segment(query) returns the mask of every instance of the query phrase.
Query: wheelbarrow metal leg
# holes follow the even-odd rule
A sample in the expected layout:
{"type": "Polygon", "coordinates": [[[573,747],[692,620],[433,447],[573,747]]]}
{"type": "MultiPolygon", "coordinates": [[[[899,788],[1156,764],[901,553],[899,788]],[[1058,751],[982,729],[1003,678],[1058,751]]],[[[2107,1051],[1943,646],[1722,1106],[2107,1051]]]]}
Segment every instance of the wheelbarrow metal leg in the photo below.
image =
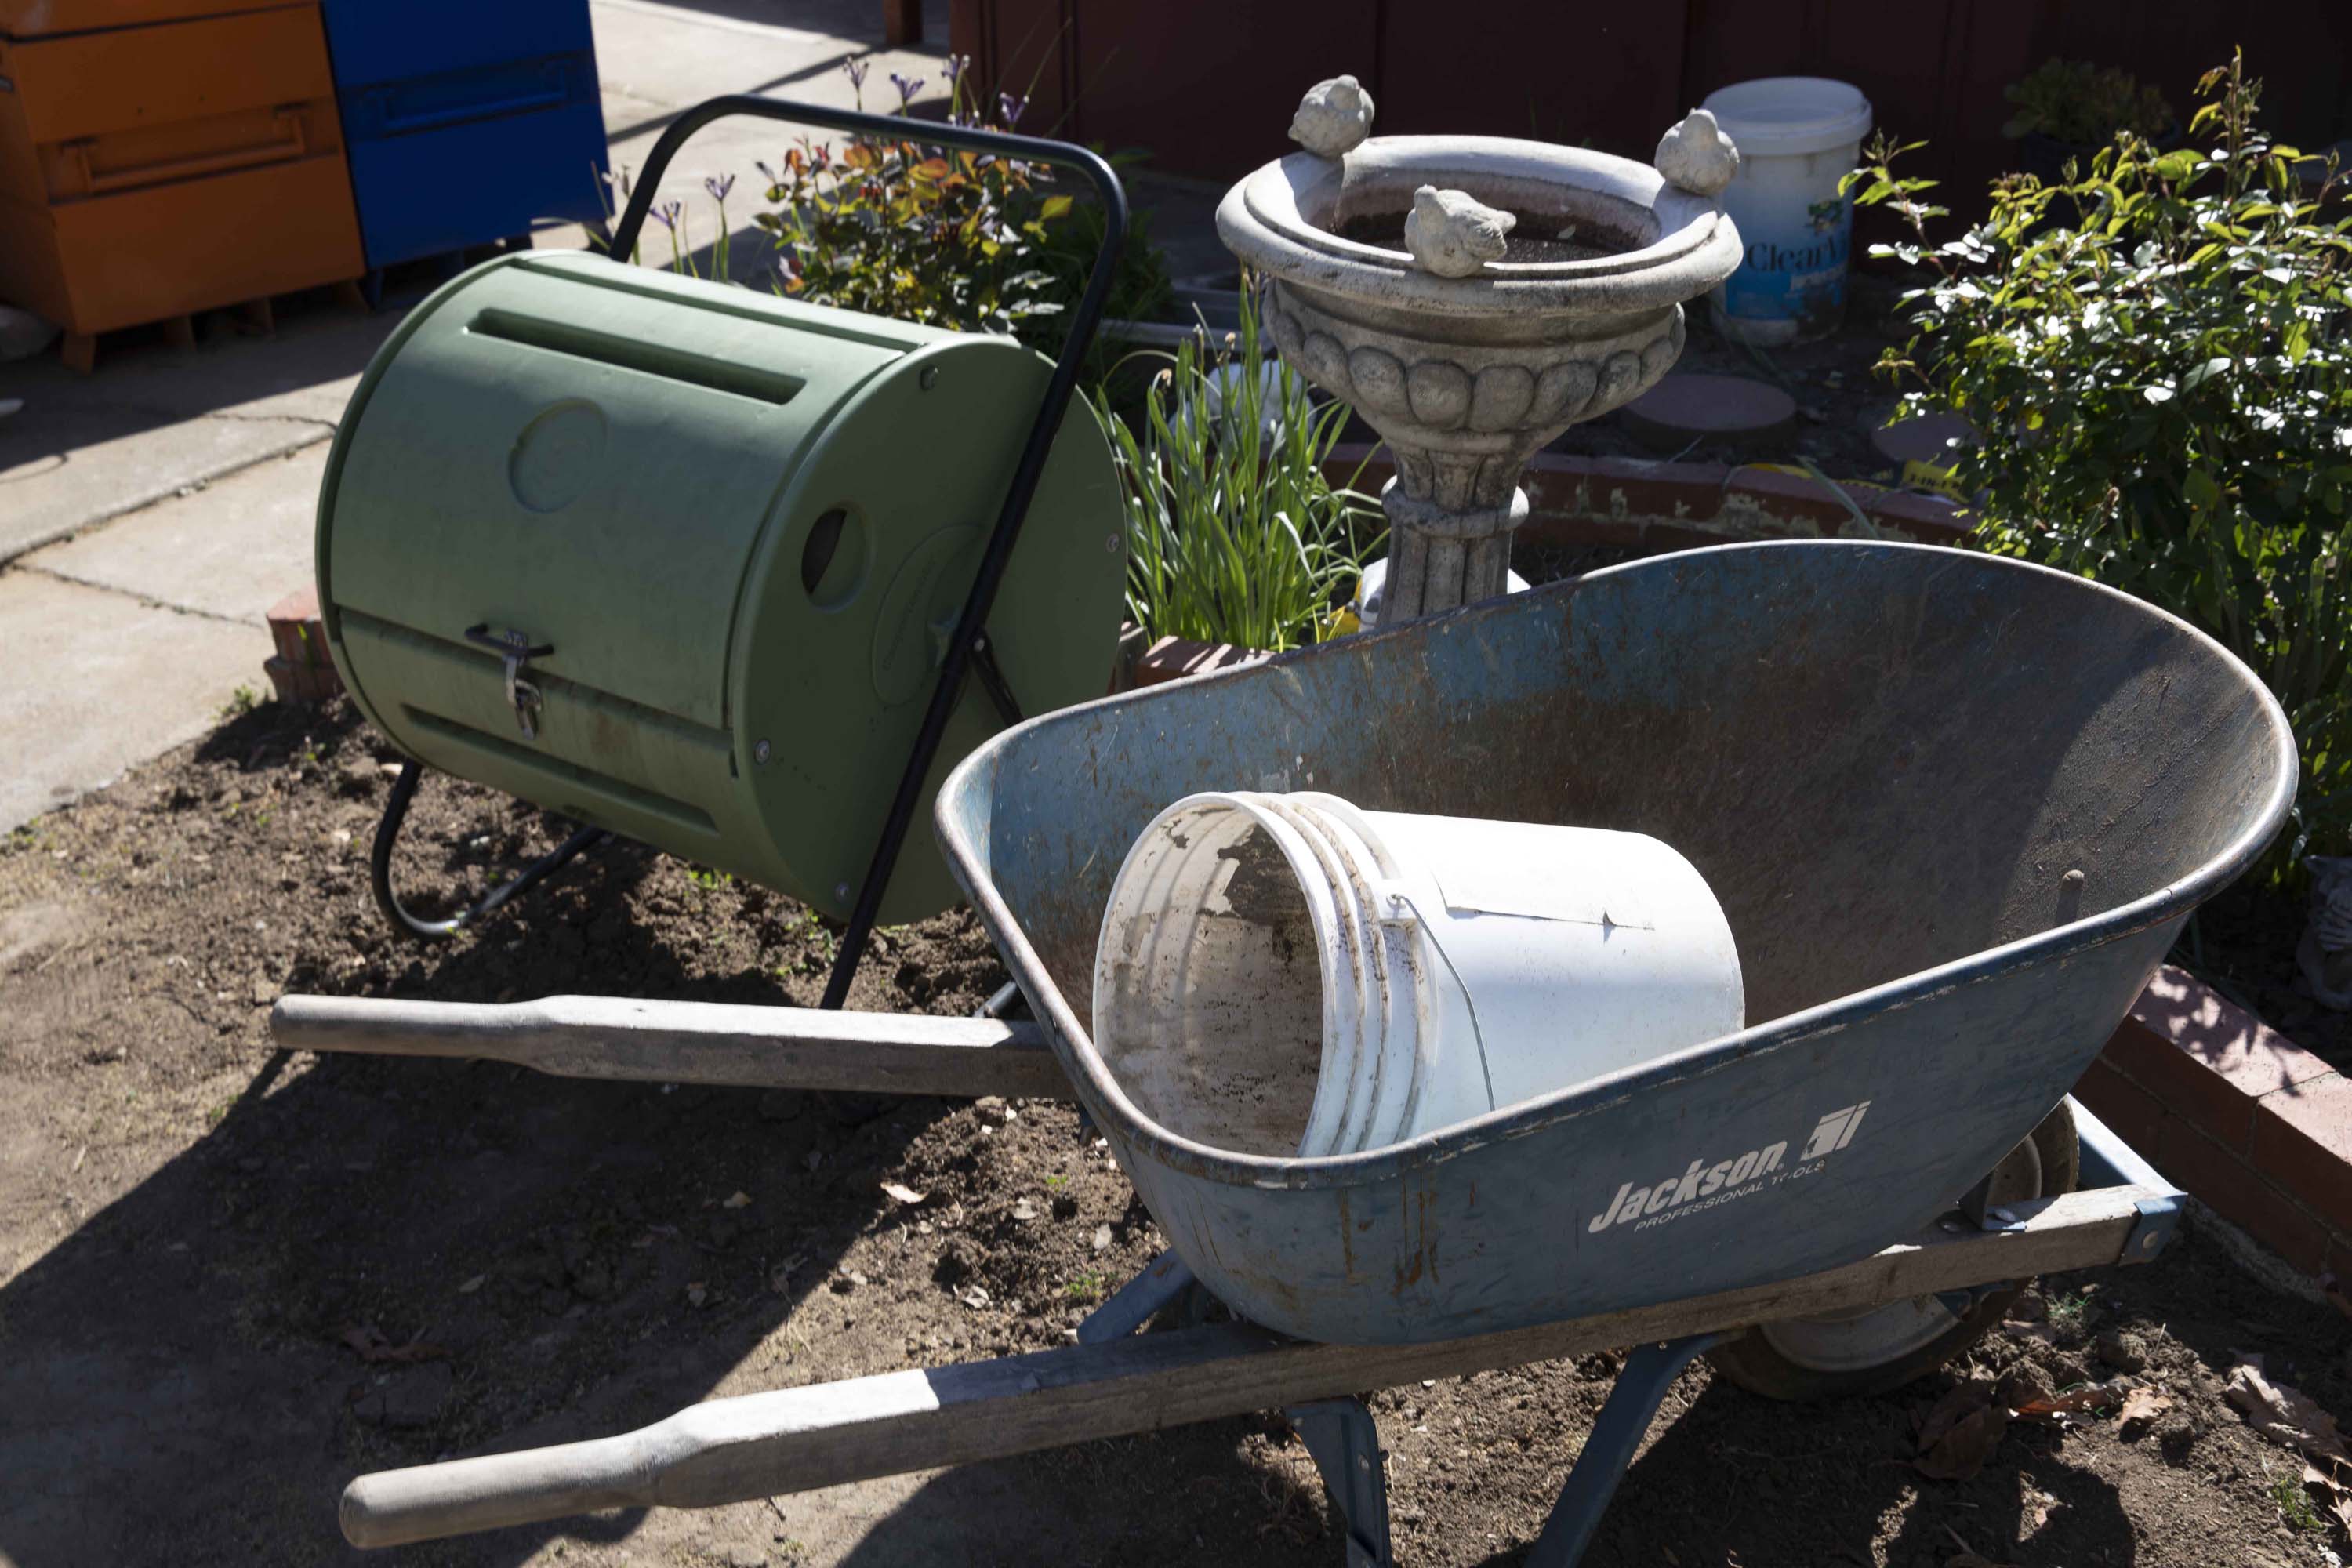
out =
{"type": "Polygon", "coordinates": [[[1526,1559],[1528,1568],[1572,1568],[1579,1563],[1667,1390],[1691,1360],[1732,1335],[1721,1332],[1706,1332],[1638,1346],[1630,1352],[1543,1529],[1526,1559]]]}
{"type": "Polygon", "coordinates": [[[1189,1268],[1172,1251],[1161,1254],[1097,1308],[1077,1329],[1078,1342],[1086,1344],[1100,1343],[1127,1337],[1194,1285],[1195,1279],[1189,1268]]]}
{"type": "Polygon", "coordinates": [[[1339,1511],[1346,1534],[1346,1568],[1392,1568],[1384,1459],[1374,1418],[1360,1398],[1352,1395],[1292,1405],[1286,1411],[1316,1462],[1334,1508],[1339,1511]]]}

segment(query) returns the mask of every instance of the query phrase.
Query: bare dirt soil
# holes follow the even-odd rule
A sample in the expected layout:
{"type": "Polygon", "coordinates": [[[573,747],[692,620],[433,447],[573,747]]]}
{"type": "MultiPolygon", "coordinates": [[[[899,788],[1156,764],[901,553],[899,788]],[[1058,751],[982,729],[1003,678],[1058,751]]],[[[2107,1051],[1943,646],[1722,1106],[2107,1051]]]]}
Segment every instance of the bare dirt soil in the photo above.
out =
{"type": "MultiPolygon", "coordinates": [[[[10,838],[0,863],[0,1564],[291,1563],[352,1561],[333,1522],[339,1488],[359,1471],[630,1428],[703,1397],[1050,1346],[1161,1246],[1150,1217],[1071,1108],[571,1083],[488,1064],[275,1055],[265,1035],[268,1004],[289,990],[493,1000],[572,992],[810,1004],[834,938],[795,904],[629,846],[609,847],[465,939],[424,948],[391,937],[368,900],[364,852],[390,783],[373,738],[349,716],[263,708],[10,838]]],[[[2221,1394],[2241,1352],[2333,1410],[2352,1415],[2352,1321],[2258,1283],[2194,1233],[2153,1268],[2042,1281],[2040,1316],[1989,1341],[1970,1363],[1889,1397],[1806,1408],[1758,1400],[1696,1367],[1677,1384],[1588,1562],[1679,1568],[1966,1564],[2317,1567],[2351,1550],[2288,1453],[2253,1434],[2221,1394]],[[2019,1372],[2052,1390],[2111,1377],[2128,1363],[2171,1406],[2149,1422],[2011,1423],[1969,1479],[1937,1479],[1918,1469],[1920,1426],[1956,1387],[2019,1372]]],[[[1276,1413],[696,1514],[612,1514],[392,1553],[418,1563],[1335,1563],[1342,1549],[1309,1460],[1276,1413]]],[[[1402,1563],[1510,1563],[1534,1536],[1609,1384],[1610,1356],[1378,1393],[1402,1563]]],[[[489,793],[434,779],[410,824],[403,886],[481,889],[551,843],[562,826],[489,793]]],[[[1004,978],[973,920],[961,912],[884,934],[855,1000],[862,1007],[968,1012],[1004,978]]]]}

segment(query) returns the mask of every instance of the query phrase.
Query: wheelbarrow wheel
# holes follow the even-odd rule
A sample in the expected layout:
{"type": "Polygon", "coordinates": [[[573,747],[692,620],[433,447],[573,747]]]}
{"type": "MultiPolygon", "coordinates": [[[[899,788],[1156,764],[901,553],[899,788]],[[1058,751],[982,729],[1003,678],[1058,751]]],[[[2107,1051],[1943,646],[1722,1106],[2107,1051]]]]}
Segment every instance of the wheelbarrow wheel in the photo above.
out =
{"type": "MultiPolygon", "coordinates": [[[[1760,1325],[1707,1352],[1717,1370],[1744,1389],[1769,1397],[1805,1403],[1884,1394],[1933,1372],[1970,1347],[2003,1317],[2026,1283],[2017,1279],[1969,1293],[1925,1296],[1856,1311],[1760,1325]]],[[[1988,1203],[2010,1204],[2073,1192],[2080,1178],[2075,1121],[2063,1100],[1994,1169],[1988,1203]]]]}

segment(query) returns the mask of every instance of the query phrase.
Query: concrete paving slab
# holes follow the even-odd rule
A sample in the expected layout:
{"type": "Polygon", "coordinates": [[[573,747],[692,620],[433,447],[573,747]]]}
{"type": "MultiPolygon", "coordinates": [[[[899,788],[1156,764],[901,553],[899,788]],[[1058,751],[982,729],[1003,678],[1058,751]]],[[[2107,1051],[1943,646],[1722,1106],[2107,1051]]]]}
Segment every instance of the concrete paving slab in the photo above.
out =
{"type": "Polygon", "coordinates": [[[24,398],[26,407],[0,424],[0,562],[264,459],[326,439],[370,357],[401,318],[398,310],[366,315],[324,306],[282,318],[279,331],[268,339],[215,333],[192,353],[136,345],[88,377],[75,375],[52,359],[0,367],[0,395],[24,398]]]}
{"type": "Polygon", "coordinates": [[[136,598],[13,569],[0,578],[0,833],[112,780],[126,768],[205,731],[239,685],[263,687],[260,665],[269,649],[267,637],[239,624],[148,605],[136,598]]]}
{"type": "Polygon", "coordinates": [[[316,502],[330,447],[322,440],[273,460],[268,458],[185,497],[175,497],[65,542],[50,545],[19,558],[19,568],[260,627],[271,605],[311,580],[316,502]]]}
{"type": "MultiPolygon", "coordinates": [[[[718,0],[594,0],[592,7],[613,163],[641,169],[655,142],[680,110],[710,98],[738,93],[786,98],[842,108],[855,107],[856,94],[840,68],[852,58],[870,62],[863,102],[870,110],[887,111],[898,102],[890,73],[926,81],[916,103],[944,102],[946,17],[927,18],[927,46],[919,49],[885,50],[878,37],[879,10],[838,4],[795,6],[796,27],[754,20],[748,6],[718,0]]],[[[730,203],[730,226],[742,226],[756,207],[754,159],[775,163],[797,132],[790,125],[745,121],[719,122],[698,134],[661,183],[656,199],[682,201],[698,247],[715,238],[716,209],[701,185],[705,176],[738,175],[737,198],[730,203]]],[[[655,225],[641,251],[649,263],[667,260],[667,237],[655,225]]]]}
{"type": "Polygon", "coordinates": [[[295,418],[229,419],[203,416],[131,435],[79,443],[0,470],[0,559],[75,533],[210,479],[287,451],[325,441],[332,427],[295,418]]]}

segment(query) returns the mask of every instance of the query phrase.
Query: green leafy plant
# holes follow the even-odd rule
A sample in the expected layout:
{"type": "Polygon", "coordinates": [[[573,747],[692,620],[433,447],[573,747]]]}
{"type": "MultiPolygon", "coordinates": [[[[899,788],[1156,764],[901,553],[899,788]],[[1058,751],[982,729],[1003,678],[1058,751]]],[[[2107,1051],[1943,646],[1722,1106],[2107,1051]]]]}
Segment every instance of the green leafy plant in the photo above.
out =
{"type": "Polygon", "coordinates": [[[2329,1526],[2313,1503],[2304,1482],[2296,1475],[2282,1474],[2273,1479],[2269,1489],[2270,1495],[2285,1523],[2294,1530],[2313,1534],[2326,1534],[2329,1526]]]}
{"type": "Polygon", "coordinates": [[[1239,329],[1213,351],[1203,329],[1171,353],[1135,356],[1166,363],[1151,379],[1137,430],[1113,414],[1098,395],[1092,403],[1113,447],[1126,491],[1129,616],[1149,633],[1282,651],[1315,640],[1379,539],[1377,502],[1353,487],[1330,484],[1323,468],[1349,416],[1345,405],[1315,405],[1305,383],[1269,352],[1245,283],[1239,329]]]}
{"type": "MultiPolygon", "coordinates": [[[[1069,195],[1050,191],[1051,171],[1020,160],[926,147],[918,132],[905,142],[851,137],[840,149],[803,137],[774,168],[761,163],[772,207],[754,218],[776,244],[780,289],[791,298],[948,328],[1012,332],[1062,308],[1052,276],[1034,252],[1075,204],[1069,195]]],[[[1004,102],[992,119],[966,93],[966,61],[950,57],[950,117],[955,123],[994,124],[1018,110],[1004,102]]],[[[894,75],[902,118],[924,82],[894,75]]],[[[865,63],[854,60],[845,67],[862,101],[865,63]]]]}
{"type": "Polygon", "coordinates": [[[2297,151],[2271,142],[2255,124],[2260,86],[2238,59],[2201,79],[2189,147],[2167,153],[2126,132],[2057,186],[2014,175],[1996,184],[1988,218],[1942,245],[1928,240],[1927,222],[1946,214],[1920,198],[1932,183],[1893,172],[1904,148],[1882,137],[1846,184],[1863,205],[1889,205],[1913,230],[1912,240],[1873,249],[1926,270],[1927,284],[1907,296],[1916,336],[1880,367],[1912,384],[1898,417],[1949,410],[1970,421],[1977,438],[1958,454],[1958,480],[1978,498],[1979,539],[1989,548],[2094,576],[2180,615],[2223,643],[2263,679],[2285,708],[2303,751],[2295,831],[2273,851],[2273,875],[2305,852],[2352,848],[2352,575],[2344,530],[2352,485],[2352,219],[2341,218],[2340,174],[2331,160],[2316,184],[2299,180],[2297,151]]]}
{"type": "MultiPolygon", "coordinates": [[[[1051,168],[1017,160],[927,148],[912,119],[908,140],[850,138],[841,149],[803,137],[774,165],[758,161],[770,209],[753,217],[774,243],[774,289],[791,298],[950,329],[1011,333],[1042,353],[1059,353],[1066,314],[1084,290],[1106,230],[1103,211],[1055,190],[1051,168]]],[[[1149,211],[1135,210],[1106,305],[1108,318],[1157,319],[1174,298],[1164,256],[1149,239],[1149,211]]],[[[685,276],[730,278],[731,231],[726,207],[737,176],[704,178],[718,220],[707,275],[696,258],[691,216],[679,199],[654,203],[646,215],[668,239],[670,270],[685,276]]],[[[950,54],[946,62],[951,123],[1011,130],[1025,110],[1028,99],[999,92],[992,114],[967,88],[968,58],[950,54]]],[[[610,223],[632,195],[632,173],[625,163],[601,178],[610,223]]],[[[902,119],[926,82],[893,74],[902,119]]],[[[844,63],[861,106],[866,61],[844,63]]],[[[1097,346],[1088,368],[1091,381],[1108,374],[1107,352],[1097,346]]],[[[1114,166],[1134,162],[1139,153],[1112,156],[1114,166]]]]}
{"type": "Polygon", "coordinates": [[[2162,93],[2119,68],[2052,58],[2028,76],[2006,88],[2005,96],[2016,110],[2003,127],[2003,134],[2013,139],[2036,134],[2075,146],[2101,146],[2125,132],[2146,140],[2162,140],[2178,126],[2173,110],[2162,93]]]}
{"type": "MultiPolygon", "coordinates": [[[[1058,355],[1064,341],[1064,318],[1084,291],[1106,234],[1104,209],[1090,204],[1072,208],[1066,221],[1048,225],[1034,250],[1035,264],[1046,276],[1043,292],[1066,309],[1032,317],[1021,331],[1024,341],[1041,352],[1058,355]]],[[[1176,295],[1163,252],[1150,239],[1151,211],[1131,209],[1122,252],[1113,274],[1103,313],[1106,320],[1156,321],[1171,313],[1176,295]]],[[[1098,338],[1081,374],[1089,385],[1108,378],[1114,354],[1111,345],[1098,338]]],[[[1114,167],[1135,161],[1132,153],[1112,157],[1114,167]]]]}

